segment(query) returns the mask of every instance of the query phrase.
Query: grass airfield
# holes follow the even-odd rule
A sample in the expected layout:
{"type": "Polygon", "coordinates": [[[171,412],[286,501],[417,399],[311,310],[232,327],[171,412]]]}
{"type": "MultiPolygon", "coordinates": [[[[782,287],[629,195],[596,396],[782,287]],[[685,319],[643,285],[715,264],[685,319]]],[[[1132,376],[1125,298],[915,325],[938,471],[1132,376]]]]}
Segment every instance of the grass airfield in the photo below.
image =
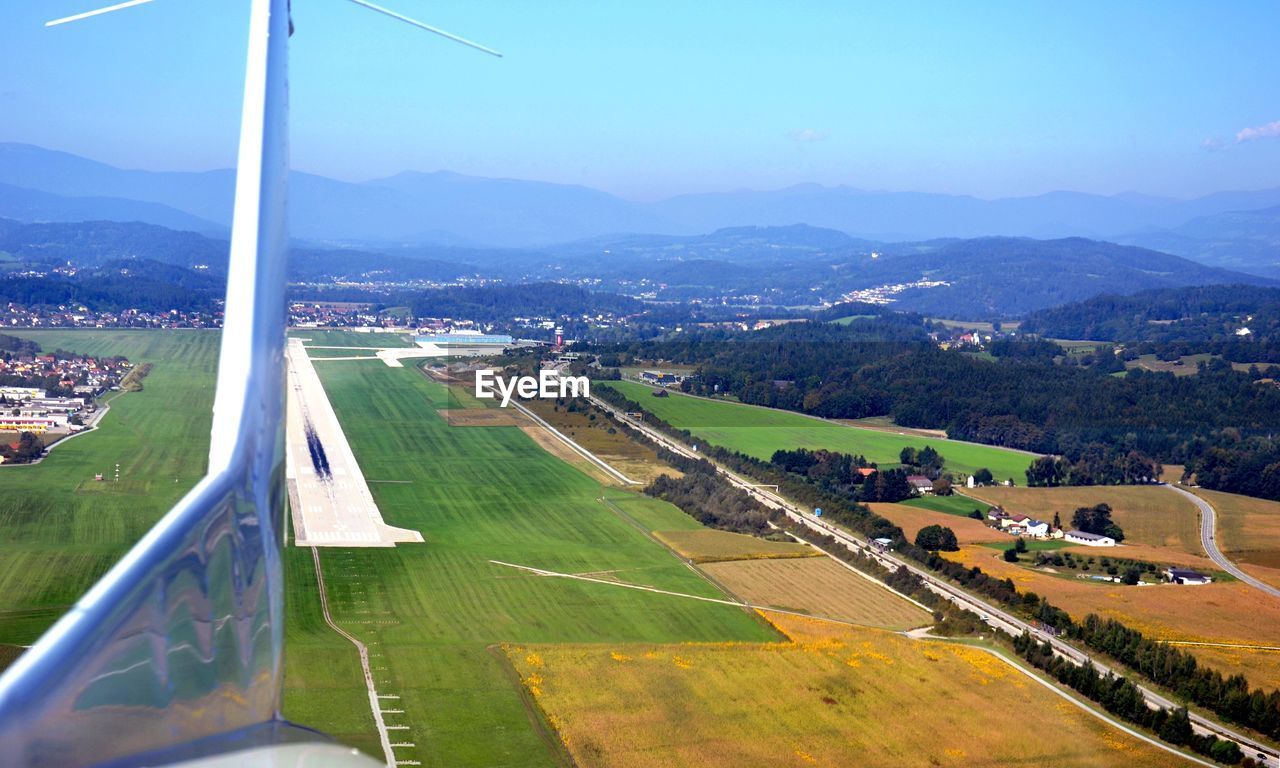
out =
{"type": "MultiPolygon", "coordinates": [[[[742,609],[592,583],[534,576],[490,563],[497,560],[567,573],[596,573],[677,592],[723,599],[724,594],[599,500],[603,486],[545,451],[515,426],[450,427],[438,412],[450,405],[447,389],[410,367],[395,369],[370,360],[321,364],[318,371],[387,523],[421,530],[427,543],[386,550],[320,551],[334,620],[370,646],[380,693],[401,696],[387,724],[410,726],[394,738],[422,746],[395,750],[399,759],[419,760],[425,765],[555,765],[558,755],[544,741],[504,660],[489,648],[499,643],[768,642],[779,637],[768,624],[742,609]]],[[[286,701],[286,714],[305,707],[303,723],[342,734],[355,728],[363,687],[351,695],[335,695],[330,707],[319,706],[312,691],[286,701]]],[[[291,553],[291,567],[306,570],[291,553]]],[[[291,588],[306,589],[300,579],[291,588]]]]}
{"type": "Polygon", "coordinates": [[[91,330],[39,331],[15,330],[6,332],[38,342],[45,351],[61,349],[99,356],[124,355],[133,363],[153,363],[140,392],[118,393],[97,430],[57,446],[36,465],[0,466],[0,530],[4,531],[0,569],[0,644],[29,645],[63,613],[145,533],[205,473],[219,334],[209,330],[91,330]],[[113,481],[115,463],[120,463],[120,482],[113,481]],[[105,481],[94,481],[95,473],[103,473],[105,481]]]}
{"type": "Polygon", "coordinates": [[[949,471],[971,473],[982,467],[989,468],[998,480],[1012,478],[1019,483],[1025,482],[1025,471],[1033,459],[1031,455],[995,447],[852,426],[844,423],[815,419],[802,414],[723,401],[715,401],[672,393],[666,398],[653,397],[654,388],[633,381],[596,381],[592,386],[613,388],[677,428],[686,429],[720,447],[737,450],[767,461],[777,449],[825,449],[864,456],[877,464],[897,466],[902,447],[922,448],[930,445],[943,456],[949,471]]]}

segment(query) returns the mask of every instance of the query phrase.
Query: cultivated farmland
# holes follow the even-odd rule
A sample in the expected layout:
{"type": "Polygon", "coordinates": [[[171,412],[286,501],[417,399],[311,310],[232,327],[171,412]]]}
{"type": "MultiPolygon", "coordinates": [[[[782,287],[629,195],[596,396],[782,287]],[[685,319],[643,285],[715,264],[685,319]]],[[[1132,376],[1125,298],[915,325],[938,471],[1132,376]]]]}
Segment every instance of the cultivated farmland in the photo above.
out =
{"type": "Polygon", "coordinates": [[[569,411],[567,407],[560,407],[553,401],[534,399],[524,403],[525,406],[579,444],[637,482],[648,483],[661,474],[676,476],[683,474],[659,460],[656,452],[649,444],[632,440],[624,433],[613,426],[611,421],[586,411],[569,411]]]}
{"type": "Polygon", "coordinates": [[[1055,513],[1059,515],[1064,527],[1070,528],[1072,515],[1076,509],[1105,502],[1113,508],[1113,520],[1125,530],[1125,544],[1141,544],[1166,549],[1170,552],[1199,556],[1205,555],[1199,537],[1198,511],[1193,503],[1175,492],[1160,486],[1092,486],[1086,487],[1029,488],[984,487],[964,491],[991,504],[1001,505],[1010,514],[1022,514],[1051,522],[1055,513]]]}
{"type": "Polygon", "coordinates": [[[906,504],[892,504],[874,503],[869,505],[872,510],[900,527],[909,541],[913,541],[921,528],[930,525],[940,525],[950,528],[956,535],[959,543],[1004,542],[1011,546],[1014,542],[1014,538],[991,527],[980,521],[906,504]]]}
{"type": "MultiPolygon", "coordinates": [[[[1004,562],[1000,551],[983,545],[963,545],[959,552],[942,554],[967,566],[977,566],[994,577],[1011,579],[1019,590],[1035,592],[1078,619],[1090,613],[1117,619],[1153,638],[1178,640],[1273,645],[1280,634],[1280,601],[1238,581],[1221,581],[1201,586],[1160,585],[1140,587],[1086,581],[1075,577],[1075,572],[1056,574],[1033,570],[1022,565],[1004,562]]],[[[1132,554],[1127,547],[1090,549],[1076,547],[1071,550],[1075,556],[1126,557],[1132,554]]],[[[1104,572],[1099,562],[1093,567],[1092,574],[1104,572]]]]}
{"type": "Polygon", "coordinates": [[[132,362],[153,364],[142,391],[116,394],[98,429],[57,446],[45,459],[36,465],[0,467],[0,530],[4,531],[3,555],[0,559],[0,643],[30,644],[66,610],[202,476],[206,467],[218,333],[198,330],[103,330],[23,331],[10,332],[37,342],[46,350],[63,349],[97,356],[124,355],[132,362]],[[113,481],[116,462],[120,464],[120,481],[113,481]],[[105,481],[94,481],[95,473],[103,473],[105,481]]]}
{"type": "Polygon", "coordinates": [[[664,398],[652,397],[653,389],[640,383],[625,381],[597,381],[592,386],[613,388],[678,428],[686,429],[715,445],[740,451],[767,460],[778,449],[819,448],[861,455],[878,464],[896,465],[902,448],[931,446],[945,457],[947,470],[968,473],[987,466],[998,479],[1012,478],[1021,481],[1032,459],[1031,455],[990,446],[892,433],[884,430],[859,428],[837,422],[817,419],[796,413],[729,402],[703,399],[674,393],[664,398]]]}
{"type": "Polygon", "coordinates": [[[902,630],[926,625],[933,621],[930,614],[876,583],[856,573],[829,557],[795,559],[747,560],[702,564],[701,568],[743,600],[750,603],[846,621],[870,627],[902,630]]]}
{"type": "MultiPolygon", "coordinates": [[[[671,643],[709,641],[761,642],[777,638],[773,628],[740,608],[576,580],[543,577],[489,562],[495,560],[574,574],[607,574],[607,578],[688,594],[722,598],[724,593],[687,567],[632,521],[599,499],[631,496],[619,490],[604,490],[598,482],[545,452],[517,427],[450,427],[439,412],[451,403],[446,388],[412,367],[390,368],[372,360],[323,364],[319,373],[386,522],[421,531],[427,542],[384,550],[321,550],[321,560],[332,610],[339,624],[369,645],[380,693],[400,696],[388,724],[409,726],[396,734],[421,747],[396,749],[399,759],[446,766],[553,765],[557,757],[544,741],[504,661],[488,648],[497,643],[671,643]]],[[[285,710],[312,726],[348,733],[357,727],[351,712],[366,707],[367,697],[322,674],[314,690],[309,683],[291,687],[285,710]]],[[[630,510],[656,521],[689,517],[647,498],[630,510]]],[[[336,664],[341,655],[323,643],[316,656],[336,664]]],[[[306,566],[291,555],[290,566],[305,574],[306,566]]]]}
{"type": "Polygon", "coordinates": [[[1227,677],[1237,674],[1244,674],[1251,683],[1267,690],[1280,690],[1280,650],[1266,650],[1244,647],[1238,648],[1203,646],[1187,646],[1182,649],[1193,654],[1200,663],[1217,670],[1227,677]]]}
{"type": "Polygon", "coordinates": [[[1051,765],[1069,768],[1169,766],[1177,759],[1098,722],[985,652],[969,646],[913,641],[888,633],[769,613],[769,618],[795,641],[775,644],[623,645],[514,645],[506,649],[525,683],[580,766],[641,768],[675,766],[852,766],[882,768],[923,765],[940,766],[1051,765]],[[1016,712],[1019,727],[987,727],[981,713],[1016,712]]]}
{"type": "Polygon", "coordinates": [[[653,531],[656,537],[684,557],[696,563],[703,563],[724,561],[823,556],[820,552],[804,544],[782,541],[771,541],[758,537],[726,531],[703,528],[696,530],[653,531]]]}

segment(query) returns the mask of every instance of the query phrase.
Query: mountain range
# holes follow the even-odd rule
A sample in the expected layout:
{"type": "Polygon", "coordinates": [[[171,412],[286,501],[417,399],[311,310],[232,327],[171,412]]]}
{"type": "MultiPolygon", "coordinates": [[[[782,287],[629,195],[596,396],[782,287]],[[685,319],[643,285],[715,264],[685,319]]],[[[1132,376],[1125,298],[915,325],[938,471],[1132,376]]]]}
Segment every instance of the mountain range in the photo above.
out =
{"type": "MultiPolygon", "coordinates": [[[[296,283],[325,286],[337,283],[369,296],[385,296],[386,285],[402,293],[413,281],[448,282],[464,276],[479,276],[509,283],[558,281],[575,282],[600,291],[647,296],[660,301],[783,307],[809,306],[850,296],[854,292],[900,285],[905,288],[891,293],[896,308],[965,319],[1005,318],[1106,293],[1131,293],[1151,288],[1240,283],[1275,285],[1276,281],[1204,265],[1176,256],[1136,247],[1079,238],[1044,240],[996,237],[882,244],[858,239],[834,230],[797,226],[729,228],[703,236],[620,235],[538,250],[469,249],[453,246],[427,246],[383,252],[295,245],[290,258],[290,279],[296,283]]],[[[222,280],[228,241],[136,222],[25,223],[0,219],[0,266],[0,301],[14,301],[3,273],[64,264],[123,275],[158,276],[157,265],[222,280]]]]}
{"type": "MultiPolygon", "coordinates": [[[[1042,238],[1084,237],[1113,240],[1210,260],[1214,265],[1274,275],[1280,273],[1274,246],[1280,239],[1280,216],[1262,210],[1280,208],[1280,188],[1219,193],[1188,200],[1130,194],[1108,196],[1071,192],[989,200],[967,196],[912,192],[886,192],[805,184],[778,190],[687,194],[655,202],[634,202],[582,186],[520,180],[482,178],[441,171],[430,173],[409,172],[357,184],[296,171],[291,176],[290,219],[293,236],[315,242],[386,246],[411,244],[521,248],[540,247],[622,233],[693,235],[732,227],[807,224],[877,241],[914,241],[948,237],[1012,236],[1042,238]]],[[[82,157],[25,144],[0,144],[0,216],[27,221],[133,220],[223,237],[230,224],[234,171],[164,172],[121,169],[82,157]]]]}

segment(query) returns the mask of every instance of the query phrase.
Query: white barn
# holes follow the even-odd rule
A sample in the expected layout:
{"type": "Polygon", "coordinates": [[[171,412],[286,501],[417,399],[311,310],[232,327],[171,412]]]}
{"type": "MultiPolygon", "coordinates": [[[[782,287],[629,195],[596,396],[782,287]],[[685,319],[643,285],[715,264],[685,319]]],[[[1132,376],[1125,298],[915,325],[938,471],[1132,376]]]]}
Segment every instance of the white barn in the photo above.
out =
{"type": "Polygon", "coordinates": [[[1116,541],[1112,538],[1107,536],[1089,533],[1077,530],[1072,530],[1066,532],[1064,537],[1066,541],[1087,546],[1100,547],[1110,547],[1116,545],[1116,541]]]}

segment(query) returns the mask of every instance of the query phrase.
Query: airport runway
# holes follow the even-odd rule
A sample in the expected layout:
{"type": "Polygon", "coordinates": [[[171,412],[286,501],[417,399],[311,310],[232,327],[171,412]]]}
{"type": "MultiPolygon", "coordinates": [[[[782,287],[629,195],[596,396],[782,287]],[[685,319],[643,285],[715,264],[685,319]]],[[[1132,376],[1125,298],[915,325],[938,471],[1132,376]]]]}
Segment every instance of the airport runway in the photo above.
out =
{"type": "Polygon", "coordinates": [[[307,352],[300,339],[289,339],[286,349],[288,367],[286,449],[286,469],[296,542],[299,546],[359,547],[390,547],[399,542],[423,542],[420,532],[389,526],[384,522],[307,352]]]}

